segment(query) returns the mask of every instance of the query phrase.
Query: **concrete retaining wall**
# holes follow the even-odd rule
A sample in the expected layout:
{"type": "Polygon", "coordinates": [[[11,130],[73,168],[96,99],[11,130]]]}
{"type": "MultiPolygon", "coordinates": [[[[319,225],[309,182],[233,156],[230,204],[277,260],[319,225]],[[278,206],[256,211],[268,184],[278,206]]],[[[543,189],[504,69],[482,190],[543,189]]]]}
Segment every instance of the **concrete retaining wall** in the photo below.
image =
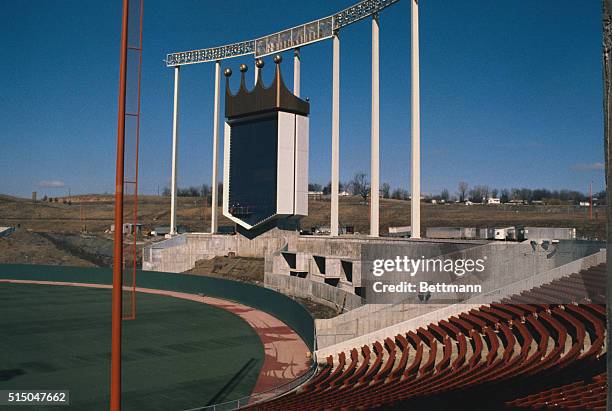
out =
{"type": "Polygon", "coordinates": [[[152,271],[171,272],[175,273],[187,271],[195,266],[196,261],[203,259],[208,259],[218,255],[226,255],[230,252],[236,252],[237,246],[236,235],[184,234],[183,234],[176,237],[148,246],[143,249],[143,270],[148,271],[152,271]]]}
{"type": "MultiPolygon", "coordinates": [[[[274,229],[269,232],[252,239],[243,236],[239,234],[233,235],[218,235],[191,233],[182,235],[145,247],[143,251],[143,270],[152,271],[177,272],[183,272],[194,267],[197,260],[208,259],[218,256],[225,256],[233,252],[236,256],[265,258],[270,256],[274,253],[295,243],[297,236],[296,232],[274,229]]],[[[266,271],[273,269],[270,262],[266,261],[266,271]]]]}
{"type": "Polygon", "coordinates": [[[361,306],[362,302],[360,297],[336,287],[331,286],[322,282],[312,281],[308,279],[280,274],[266,273],[264,279],[265,287],[272,289],[285,294],[305,298],[309,298],[316,302],[338,309],[345,311],[349,311],[361,306]]]}
{"type": "Polygon", "coordinates": [[[321,236],[300,236],[295,245],[295,250],[313,255],[332,256],[343,258],[359,260],[361,257],[361,247],[364,245],[391,245],[405,247],[405,254],[410,256],[433,255],[439,255],[449,252],[448,247],[454,247],[458,249],[470,248],[487,242],[479,241],[458,240],[451,242],[447,240],[424,239],[418,240],[412,240],[401,238],[383,237],[379,238],[350,236],[331,237],[321,236]]]}

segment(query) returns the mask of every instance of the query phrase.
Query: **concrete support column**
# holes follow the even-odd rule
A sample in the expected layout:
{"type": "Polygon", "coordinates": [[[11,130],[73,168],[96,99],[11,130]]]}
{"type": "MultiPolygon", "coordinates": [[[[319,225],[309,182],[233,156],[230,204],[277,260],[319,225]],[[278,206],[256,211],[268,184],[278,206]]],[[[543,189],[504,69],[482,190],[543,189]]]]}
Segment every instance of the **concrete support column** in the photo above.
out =
{"type": "Polygon", "coordinates": [[[371,182],[370,205],[370,235],[373,237],[379,237],[379,23],[378,16],[374,15],[372,22],[372,84],[371,119],[371,182]]]}
{"type": "Polygon", "coordinates": [[[300,97],[300,62],[301,64],[300,57],[300,50],[301,49],[297,48],[294,51],[294,66],[293,89],[293,93],[298,97],[300,97]]]}
{"type": "MultiPolygon", "coordinates": [[[[214,117],[213,121],[214,125],[213,138],[212,175],[211,198],[211,233],[213,234],[217,232],[218,225],[217,220],[217,211],[218,179],[217,175],[218,165],[218,151],[219,129],[220,92],[220,74],[221,70],[220,61],[216,61],[215,66],[215,85],[214,108],[214,117]]],[[[259,70],[253,70],[257,72],[259,70]]]]}
{"type": "Polygon", "coordinates": [[[418,0],[411,0],[411,86],[412,90],[411,97],[411,144],[412,148],[411,175],[411,222],[412,238],[416,239],[420,238],[420,199],[421,195],[420,184],[420,104],[419,73],[419,37],[418,14],[418,0]]]}
{"type": "Polygon", "coordinates": [[[172,141],[172,166],[171,189],[171,211],[170,232],[171,236],[177,234],[176,225],[177,188],[177,165],[178,125],[179,93],[179,88],[180,66],[176,66],[174,70],[174,99],[173,118],[172,141]]]}
{"type": "Polygon", "coordinates": [[[332,134],[331,189],[331,215],[330,232],[331,236],[338,236],[339,230],[339,219],[338,215],[339,199],[339,137],[340,132],[339,115],[340,89],[340,41],[337,32],[333,37],[333,75],[332,98],[332,134]]]}

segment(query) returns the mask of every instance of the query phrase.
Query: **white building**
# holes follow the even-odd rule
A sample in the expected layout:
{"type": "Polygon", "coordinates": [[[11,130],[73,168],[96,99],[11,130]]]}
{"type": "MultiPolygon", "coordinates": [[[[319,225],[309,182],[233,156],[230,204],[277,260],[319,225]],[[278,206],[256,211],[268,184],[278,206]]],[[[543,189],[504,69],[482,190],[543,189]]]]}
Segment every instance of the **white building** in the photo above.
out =
{"type": "Polygon", "coordinates": [[[501,202],[500,198],[492,197],[488,197],[490,198],[487,198],[486,204],[490,205],[493,204],[501,204],[501,202]]]}

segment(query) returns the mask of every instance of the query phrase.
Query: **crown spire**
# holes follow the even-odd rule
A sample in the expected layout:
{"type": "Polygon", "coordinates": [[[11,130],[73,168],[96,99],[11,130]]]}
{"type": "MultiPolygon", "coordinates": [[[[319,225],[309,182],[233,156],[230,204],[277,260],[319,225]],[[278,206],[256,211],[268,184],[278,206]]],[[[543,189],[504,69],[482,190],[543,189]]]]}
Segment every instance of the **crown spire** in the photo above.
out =
{"type": "Polygon", "coordinates": [[[249,91],[246,86],[245,74],[248,70],[248,66],[244,64],[240,65],[241,78],[239,90],[235,95],[231,93],[230,83],[230,79],[232,72],[230,68],[225,69],[226,83],[225,114],[228,119],[240,117],[253,114],[276,111],[282,111],[305,115],[309,115],[309,102],[301,99],[288,90],[282,78],[280,67],[282,60],[280,55],[274,56],[275,68],[275,76],[273,82],[269,87],[265,87],[262,77],[262,70],[265,65],[263,59],[258,59],[255,63],[255,70],[258,70],[257,81],[253,89],[249,91]]]}

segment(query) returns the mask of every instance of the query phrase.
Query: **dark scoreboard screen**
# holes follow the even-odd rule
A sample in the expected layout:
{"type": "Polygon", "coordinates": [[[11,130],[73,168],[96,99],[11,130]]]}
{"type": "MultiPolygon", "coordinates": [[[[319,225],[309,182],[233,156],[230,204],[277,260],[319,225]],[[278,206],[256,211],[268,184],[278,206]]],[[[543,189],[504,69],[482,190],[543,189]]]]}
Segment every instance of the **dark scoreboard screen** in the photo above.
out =
{"type": "Polygon", "coordinates": [[[229,211],[233,216],[242,220],[251,225],[255,225],[271,217],[276,213],[277,199],[277,174],[278,166],[277,162],[278,146],[278,115],[274,113],[268,116],[253,119],[235,120],[230,123],[231,131],[229,182],[229,211]]]}

